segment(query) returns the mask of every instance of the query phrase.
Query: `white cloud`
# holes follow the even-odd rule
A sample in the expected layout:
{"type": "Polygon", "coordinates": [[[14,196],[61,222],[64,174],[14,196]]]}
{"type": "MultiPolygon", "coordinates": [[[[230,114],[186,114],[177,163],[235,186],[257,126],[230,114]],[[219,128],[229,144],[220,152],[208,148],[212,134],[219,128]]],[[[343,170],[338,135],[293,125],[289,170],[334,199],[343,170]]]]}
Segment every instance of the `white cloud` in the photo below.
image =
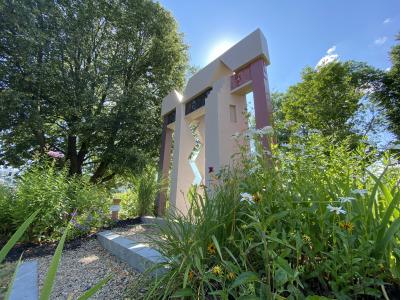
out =
{"type": "Polygon", "coordinates": [[[392,19],[390,18],[386,18],[383,22],[383,24],[387,24],[392,22],[392,19]]]}
{"type": "Polygon", "coordinates": [[[336,46],[335,45],[333,46],[327,50],[327,54],[329,55],[333,54],[336,50],[336,46]]]}
{"type": "Polygon", "coordinates": [[[337,61],[339,57],[338,54],[335,53],[336,49],[336,47],[335,45],[333,46],[327,50],[326,55],[321,58],[315,67],[315,69],[326,65],[332,62],[337,61]]]}
{"type": "Polygon", "coordinates": [[[385,36],[375,39],[374,43],[377,45],[382,45],[387,41],[387,37],[385,36]]]}

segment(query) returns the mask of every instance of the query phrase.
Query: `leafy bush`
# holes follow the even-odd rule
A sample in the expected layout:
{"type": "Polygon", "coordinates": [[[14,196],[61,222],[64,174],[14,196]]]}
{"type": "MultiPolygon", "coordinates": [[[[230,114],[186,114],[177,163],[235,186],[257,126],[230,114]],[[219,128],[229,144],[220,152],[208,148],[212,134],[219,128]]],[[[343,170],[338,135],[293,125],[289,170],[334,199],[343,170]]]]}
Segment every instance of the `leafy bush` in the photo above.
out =
{"type": "Polygon", "coordinates": [[[11,210],[12,204],[14,200],[14,194],[11,188],[7,186],[0,184],[0,237],[8,234],[9,226],[9,225],[11,221],[11,210]]]}
{"type": "Polygon", "coordinates": [[[159,185],[157,181],[157,172],[155,167],[151,165],[147,165],[144,169],[141,174],[134,176],[130,176],[129,188],[126,192],[117,194],[115,196],[121,199],[121,218],[133,217],[140,216],[149,215],[153,215],[155,199],[159,190],[159,185]]]}
{"type": "Polygon", "coordinates": [[[400,260],[399,229],[400,195],[399,186],[400,170],[391,157],[381,155],[364,144],[351,150],[345,140],[341,145],[335,145],[315,133],[307,136],[294,136],[289,144],[274,148],[269,160],[257,155],[248,155],[248,149],[242,148],[241,170],[224,170],[215,175],[211,194],[207,188],[203,193],[192,193],[191,208],[186,216],[176,214],[167,217],[167,225],[159,228],[165,239],[157,245],[164,256],[169,257],[167,272],[152,283],[146,295],[148,299],[175,297],[210,298],[228,299],[251,295],[253,299],[302,299],[312,295],[349,299],[367,297],[380,297],[396,289],[400,291],[400,260]]]}
{"type": "Polygon", "coordinates": [[[110,202],[109,196],[105,190],[98,186],[90,184],[88,179],[84,176],[78,177],[68,177],[66,168],[60,170],[55,166],[55,162],[41,159],[30,166],[17,181],[15,196],[11,202],[10,215],[11,222],[8,225],[7,231],[11,232],[17,228],[21,224],[37,209],[41,209],[41,213],[35,222],[35,226],[30,227],[25,234],[24,239],[32,241],[56,240],[60,238],[65,227],[69,220],[73,217],[72,221],[75,225],[73,230],[70,231],[69,238],[76,236],[88,231],[93,227],[101,226],[107,219],[110,202]]]}
{"type": "Polygon", "coordinates": [[[154,207],[154,203],[158,190],[159,190],[157,180],[157,175],[156,168],[148,165],[144,170],[140,176],[135,178],[134,182],[134,186],[136,187],[137,198],[138,204],[138,212],[139,216],[149,215],[153,214],[154,207]]]}
{"type": "Polygon", "coordinates": [[[138,215],[138,211],[137,194],[134,188],[130,186],[125,192],[121,193],[114,194],[115,199],[116,198],[121,199],[121,201],[120,205],[121,209],[119,215],[120,219],[124,219],[137,217],[138,215]]]}

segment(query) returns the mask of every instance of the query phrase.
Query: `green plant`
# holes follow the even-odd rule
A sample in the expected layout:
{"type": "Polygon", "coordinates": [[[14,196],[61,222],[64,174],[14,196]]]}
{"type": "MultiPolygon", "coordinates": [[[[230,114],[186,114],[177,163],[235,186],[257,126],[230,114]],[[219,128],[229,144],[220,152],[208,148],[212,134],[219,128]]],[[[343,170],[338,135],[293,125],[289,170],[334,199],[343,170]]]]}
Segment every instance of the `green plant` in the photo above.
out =
{"type": "MultiPolygon", "coordinates": [[[[54,284],[59,263],[61,259],[62,252],[67,235],[69,227],[67,227],[64,232],[58,245],[52,260],[42,288],[40,296],[40,300],[46,300],[50,299],[52,289],[54,284]]],[[[17,243],[20,238],[35,219],[39,213],[41,209],[38,209],[22,224],[12,236],[6,244],[0,251],[0,265],[4,259],[13,246],[17,243]]],[[[80,297],[77,299],[82,300],[86,300],[100,289],[104,285],[110,280],[111,276],[108,276],[93,286],[80,297]]],[[[9,287],[5,296],[5,300],[8,300],[11,294],[11,289],[13,285],[15,278],[16,273],[21,262],[22,255],[19,260],[15,269],[14,274],[9,284],[9,287]]]]}
{"type": "Polygon", "coordinates": [[[271,156],[266,157],[260,156],[261,147],[258,142],[255,153],[244,146],[241,152],[241,168],[216,173],[210,190],[191,194],[191,207],[187,215],[174,214],[167,217],[165,227],[159,227],[164,239],[156,245],[169,260],[161,265],[168,267],[165,274],[160,276],[151,284],[146,299],[177,297],[226,299],[230,298],[271,299],[319,299],[327,298],[348,299],[370,297],[380,297],[400,290],[400,282],[399,187],[400,169],[396,158],[381,154],[363,143],[355,149],[349,140],[337,144],[315,132],[291,136],[289,143],[280,147],[273,147],[271,156]]]}
{"type": "Polygon", "coordinates": [[[9,225],[11,222],[11,209],[15,200],[15,194],[14,194],[12,189],[4,185],[0,184],[0,221],[1,219],[0,226],[0,237],[8,234],[9,225]]]}
{"type": "Polygon", "coordinates": [[[108,213],[110,202],[108,193],[102,187],[89,183],[89,179],[83,175],[79,177],[69,177],[67,173],[67,169],[58,167],[56,161],[51,161],[44,158],[38,158],[21,176],[16,182],[15,196],[13,198],[12,205],[9,209],[9,222],[7,226],[7,232],[11,232],[24,222],[29,215],[40,207],[42,213],[38,216],[34,226],[29,228],[25,233],[24,240],[36,241],[57,240],[62,236],[63,230],[73,215],[72,221],[75,226],[69,232],[68,238],[79,235],[101,226],[108,220],[108,213]]]}
{"type": "Polygon", "coordinates": [[[121,201],[120,206],[121,206],[120,217],[122,219],[132,218],[138,216],[138,201],[137,194],[134,188],[130,186],[130,188],[125,191],[126,192],[114,194],[113,197],[117,198],[122,200],[121,201]]]}
{"type": "Polygon", "coordinates": [[[147,165],[143,172],[138,176],[134,178],[133,183],[136,194],[137,200],[137,211],[139,216],[149,215],[153,214],[155,198],[159,190],[159,186],[157,182],[157,173],[156,168],[150,165],[147,165]]]}

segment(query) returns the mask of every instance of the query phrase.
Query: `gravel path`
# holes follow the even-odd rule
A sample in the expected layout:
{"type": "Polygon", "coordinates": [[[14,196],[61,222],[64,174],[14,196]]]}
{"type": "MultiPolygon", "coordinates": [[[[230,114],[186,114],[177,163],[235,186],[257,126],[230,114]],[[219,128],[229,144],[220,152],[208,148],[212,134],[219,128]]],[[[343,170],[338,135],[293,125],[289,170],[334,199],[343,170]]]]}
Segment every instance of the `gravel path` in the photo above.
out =
{"type": "Polygon", "coordinates": [[[159,231],[154,225],[144,224],[139,224],[137,225],[132,225],[118,228],[114,228],[111,230],[115,233],[125,237],[125,238],[134,240],[138,242],[143,243],[156,248],[153,242],[155,240],[163,240],[159,233],[159,231]]]}
{"type": "MultiPolygon", "coordinates": [[[[109,274],[113,275],[112,279],[98,292],[90,299],[111,299],[115,300],[124,299],[125,289],[140,277],[140,273],[136,272],[126,264],[120,261],[103,249],[95,239],[86,241],[78,248],[71,250],[64,250],[63,253],[51,299],[66,299],[71,294],[73,295],[72,299],[76,299],[84,292],[100,280],[109,274]]],[[[39,285],[42,286],[44,278],[51,261],[52,256],[44,256],[37,258],[39,265],[39,285]]]]}

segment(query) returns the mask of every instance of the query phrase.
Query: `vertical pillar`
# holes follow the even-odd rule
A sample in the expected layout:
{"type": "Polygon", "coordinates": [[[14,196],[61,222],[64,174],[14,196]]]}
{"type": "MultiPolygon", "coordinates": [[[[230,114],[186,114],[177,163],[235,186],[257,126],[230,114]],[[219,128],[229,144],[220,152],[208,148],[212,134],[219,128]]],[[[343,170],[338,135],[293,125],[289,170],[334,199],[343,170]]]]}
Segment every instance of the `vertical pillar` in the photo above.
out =
{"type": "Polygon", "coordinates": [[[157,197],[156,204],[156,212],[157,216],[162,216],[165,214],[166,202],[166,195],[168,184],[169,166],[171,157],[172,137],[172,133],[173,133],[171,129],[167,127],[167,116],[164,116],[162,135],[161,146],[160,150],[159,173],[159,181],[161,184],[161,189],[157,197]]]}
{"type": "Polygon", "coordinates": [[[185,116],[185,104],[181,104],[176,107],[176,115],[174,139],[173,168],[171,176],[170,197],[170,205],[171,209],[185,215],[190,207],[190,205],[186,197],[194,179],[194,175],[189,163],[189,158],[194,146],[194,139],[190,127],[190,121],[185,116]]]}
{"type": "MultiPolygon", "coordinates": [[[[267,76],[264,61],[260,59],[252,63],[250,67],[254,100],[254,104],[256,125],[256,129],[262,128],[266,126],[272,126],[272,106],[269,89],[267,76]]],[[[266,150],[270,150],[270,146],[268,141],[265,137],[262,142],[266,150]]]]}

